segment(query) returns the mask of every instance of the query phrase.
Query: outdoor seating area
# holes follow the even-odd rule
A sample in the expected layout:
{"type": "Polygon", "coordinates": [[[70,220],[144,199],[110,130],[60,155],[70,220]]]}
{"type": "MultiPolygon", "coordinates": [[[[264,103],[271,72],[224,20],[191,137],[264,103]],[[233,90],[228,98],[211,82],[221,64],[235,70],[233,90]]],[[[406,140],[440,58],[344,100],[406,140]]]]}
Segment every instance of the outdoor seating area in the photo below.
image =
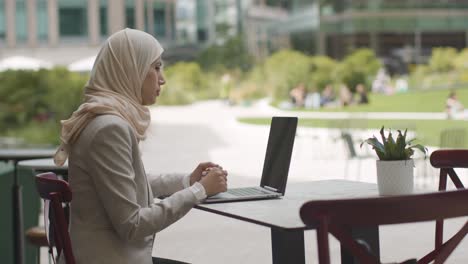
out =
{"type": "MultiPolygon", "coordinates": [[[[423,230],[432,229],[432,244],[441,249],[441,257],[434,253],[417,263],[429,263],[428,258],[439,258],[437,263],[443,263],[453,250],[456,259],[463,259],[463,236],[468,232],[466,224],[461,226],[461,231],[451,239],[443,236],[442,222],[436,217],[468,217],[467,206],[463,203],[466,192],[457,193],[454,189],[465,189],[468,150],[431,149],[427,159],[420,160],[428,165],[425,174],[415,172],[415,195],[379,197],[374,164],[377,157],[368,149],[359,147],[361,140],[355,139],[365,134],[364,130],[339,130],[327,132],[301,127],[296,137],[286,194],[282,199],[277,200],[198,205],[194,213],[189,213],[188,218],[203,218],[204,226],[194,227],[193,232],[210,232],[219,217],[235,219],[222,225],[224,229],[233,224],[238,232],[268,228],[271,235],[254,238],[257,244],[251,245],[253,250],[271,246],[270,252],[264,250],[254,254],[245,252],[239,237],[233,246],[240,254],[233,254],[234,259],[254,258],[256,263],[312,263],[320,259],[320,263],[333,263],[341,259],[341,263],[352,263],[354,253],[364,263],[375,263],[376,259],[387,259],[388,254],[395,256],[395,261],[402,261],[404,257],[392,253],[401,244],[383,248],[385,241],[395,239],[387,232],[393,225],[383,230],[359,228],[349,234],[348,223],[334,221],[335,217],[348,220],[350,224],[374,226],[385,224],[433,220],[432,228],[426,226],[423,230]],[[335,213],[332,205],[334,201],[346,204],[344,213],[347,217],[335,213]],[[341,251],[335,241],[325,238],[328,231],[341,243],[341,251]],[[434,192],[447,190],[447,203],[434,192]],[[405,212],[401,206],[391,205],[392,202],[401,205],[405,204],[414,217],[405,212]],[[325,141],[319,140],[330,135],[338,136],[325,141]],[[361,157],[360,164],[354,164],[357,155],[361,157]],[[331,242],[332,250],[327,250],[327,240],[331,242]],[[375,222],[370,216],[383,216],[375,222]],[[354,147],[354,156],[350,154],[350,145],[354,147]],[[440,211],[432,206],[445,203],[450,206],[437,205],[440,211]],[[443,211],[445,207],[452,208],[451,212],[443,211]],[[318,210],[318,214],[303,208],[318,210]],[[321,155],[326,158],[320,160],[315,158],[321,155]],[[317,244],[311,242],[317,236],[317,244]],[[351,238],[360,238],[352,243],[351,238]],[[332,149],[333,153],[325,154],[332,149]],[[259,248],[258,243],[264,244],[259,248]],[[314,153],[320,151],[320,155],[314,153]]],[[[18,237],[15,233],[22,234],[23,239],[12,244],[11,252],[17,252],[8,257],[13,263],[17,257],[23,258],[23,263],[50,263],[49,249],[45,235],[43,210],[34,180],[40,173],[51,182],[66,182],[68,175],[68,165],[56,166],[50,158],[56,149],[35,150],[22,148],[21,152],[8,146],[1,151],[2,159],[16,161],[10,164],[19,172],[19,181],[23,186],[23,205],[8,205],[11,209],[23,207],[23,228],[12,227],[11,238],[18,237]],[[51,176],[50,171],[64,177],[60,179],[51,176]],[[37,207],[32,207],[33,200],[37,207]]],[[[254,151],[243,159],[254,159],[251,165],[233,160],[226,165],[233,168],[231,179],[233,186],[247,186],[255,181],[255,167],[259,168],[261,151],[254,151]],[[253,171],[247,172],[243,170],[246,165],[253,171]]],[[[174,135],[164,133],[153,137],[143,144],[153,146],[150,150],[159,149],[158,153],[150,152],[144,153],[143,157],[149,158],[160,155],[159,151],[166,152],[164,142],[174,135]]],[[[256,126],[237,124],[232,132],[241,140],[245,132],[256,138],[265,138],[265,128],[257,131],[256,126]]],[[[235,146],[236,136],[225,142],[227,147],[217,155],[223,159],[241,151],[246,146],[235,146]]],[[[245,109],[216,104],[218,108],[217,115],[246,115],[245,109]]],[[[154,251],[158,257],[175,258],[173,251],[155,244],[154,251]]],[[[207,134],[206,139],[198,137],[199,143],[215,139],[226,131],[213,131],[212,135],[207,134]]],[[[169,236],[180,237],[174,229],[166,234],[162,232],[161,241],[172,240],[169,236]]],[[[157,163],[149,163],[148,169],[165,169],[161,164],[169,162],[163,160],[157,163]]],[[[457,224],[448,222],[450,234],[463,223],[457,220],[457,224]]],[[[1,179],[12,178],[13,167],[6,166],[7,172],[1,179]]],[[[154,121],[156,126],[163,128],[168,120],[160,119],[154,121]]],[[[200,259],[194,261],[182,254],[182,260],[192,263],[199,263],[200,259]]],[[[65,247],[61,237],[55,244],[59,249],[65,247]]],[[[216,243],[216,237],[209,235],[210,243],[216,243]]],[[[11,190],[18,190],[13,180],[11,190]]],[[[217,255],[220,259],[225,253],[220,251],[217,255]]],[[[178,228],[186,229],[185,224],[181,223],[178,228]]],[[[54,229],[59,230],[68,230],[62,226],[54,229]]],[[[416,170],[421,169],[421,164],[416,164],[416,170]]],[[[178,159],[173,156],[169,155],[170,160],[178,159]]],[[[66,225],[67,221],[62,221],[59,225],[66,225]]],[[[181,108],[181,113],[189,110],[181,108]]],[[[416,254],[412,258],[422,258],[416,254]]],[[[171,122],[183,120],[176,118],[171,122]]],[[[158,111],[167,111],[162,107],[158,111]]],[[[151,151],[143,146],[144,151],[151,151]]],[[[271,115],[282,115],[278,112],[271,115]]],[[[185,147],[190,149],[190,144],[185,147]]]]}
{"type": "Polygon", "coordinates": [[[219,264],[332,264],[372,264],[389,263],[412,264],[468,264],[468,0],[443,1],[343,0],[111,0],[0,0],[0,209],[0,263],[27,264],[219,264]]]}

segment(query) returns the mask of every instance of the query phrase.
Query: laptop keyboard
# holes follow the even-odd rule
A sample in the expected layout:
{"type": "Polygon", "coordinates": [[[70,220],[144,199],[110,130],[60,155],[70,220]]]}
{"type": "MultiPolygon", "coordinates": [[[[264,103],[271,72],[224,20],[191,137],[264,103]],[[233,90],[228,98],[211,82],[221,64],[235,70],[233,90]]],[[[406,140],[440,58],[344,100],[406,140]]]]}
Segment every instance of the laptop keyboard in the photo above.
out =
{"type": "Polygon", "coordinates": [[[259,189],[255,188],[237,188],[235,189],[229,189],[228,188],[227,193],[234,195],[238,197],[248,196],[257,195],[270,194],[269,192],[263,191],[259,189]]]}

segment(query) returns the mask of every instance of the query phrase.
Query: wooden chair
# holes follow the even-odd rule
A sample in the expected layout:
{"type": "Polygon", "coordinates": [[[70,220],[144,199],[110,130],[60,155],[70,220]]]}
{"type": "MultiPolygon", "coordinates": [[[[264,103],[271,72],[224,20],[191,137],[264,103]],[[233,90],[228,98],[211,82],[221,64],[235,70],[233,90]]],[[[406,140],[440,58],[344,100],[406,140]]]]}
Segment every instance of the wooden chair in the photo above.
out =
{"type": "Polygon", "coordinates": [[[358,161],[356,179],[360,179],[361,169],[361,161],[367,159],[371,158],[375,158],[376,157],[369,154],[358,154],[355,147],[355,143],[352,136],[350,132],[344,132],[344,130],[341,134],[341,138],[342,138],[346,148],[347,154],[347,158],[346,160],[344,172],[345,178],[348,178],[349,164],[350,160],[356,160],[358,161]]]}
{"type": "Polygon", "coordinates": [[[26,231],[25,236],[26,238],[29,243],[37,248],[37,263],[39,264],[40,262],[40,248],[43,247],[47,247],[49,246],[46,233],[45,232],[45,228],[42,226],[35,226],[30,228],[26,231]]]}
{"type": "Polygon", "coordinates": [[[72,192],[67,182],[59,179],[54,173],[49,172],[36,175],[36,186],[40,197],[45,200],[45,206],[44,215],[50,210],[48,220],[50,221],[50,225],[46,222],[45,227],[50,226],[49,233],[53,238],[48,238],[50,251],[53,259],[53,252],[52,247],[54,246],[57,250],[57,259],[63,254],[66,264],[75,264],[75,260],[72,252],[71,243],[68,231],[68,220],[66,216],[65,210],[62,204],[64,203],[68,204],[72,199],[72,192]]]}
{"type": "MultiPolygon", "coordinates": [[[[312,201],[305,203],[300,210],[300,217],[306,225],[316,227],[317,233],[319,260],[319,264],[329,264],[330,260],[328,240],[328,232],[339,240],[341,246],[348,250],[361,263],[380,263],[380,260],[367,250],[366,243],[355,241],[346,227],[360,227],[426,221],[464,216],[468,216],[468,190],[453,191],[424,194],[388,197],[334,200],[312,201]]],[[[426,255],[417,262],[419,264],[428,263],[435,260],[434,264],[443,263],[458,245],[468,232],[468,220],[461,229],[449,240],[426,255]]],[[[402,263],[417,263],[414,259],[402,263]]]]}
{"type": "MultiPolygon", "coordinates": [[[[465,188],[463,184],[454,169],[457,168],[468,168],[468,149],[445,149],[443,150],[437,150],[432,153],[430,157],[430,162],[433,167],[440,169],[439,184],[439,190],[442,191],[447,189],[447,176],[449,176],[451,180],[454,184],[457,189],[463,189],[465,188]]],[[[436,221],[436,227],[435,244],[437,248],[442,244],[443,240],[443,220],[436,221]]]]}

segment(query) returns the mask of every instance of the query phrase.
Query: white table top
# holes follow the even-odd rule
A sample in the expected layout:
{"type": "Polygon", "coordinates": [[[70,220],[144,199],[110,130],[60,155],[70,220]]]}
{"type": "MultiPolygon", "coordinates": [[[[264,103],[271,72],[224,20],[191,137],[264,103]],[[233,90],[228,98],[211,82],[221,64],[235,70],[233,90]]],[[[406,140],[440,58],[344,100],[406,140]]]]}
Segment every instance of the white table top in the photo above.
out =
{"type": "Polygon", "coordinates": [[[45,158],[49,158],[53,156],[57,150],[53,149],[0,149],[0,160],[24,160],[28,159],[45,158]]]}
{"type": "Polygon", "coordinates": [[[18,162],[18,167],[29,168],[38,171],[44,171],[61,172],[68,171],[68,163],[66,162],[63,166],[59,166],[55,165],[54,161],[51,157],[47,159],[42,159],[26,160],[18,162]]]}
{"type": "Polygon", "coordinates": [[[235,202],[211,204],[201,204],[196,206],[197,209],[203,210],[241,220],[261,225],[271,227],[294,230],[300,230],[306,228],[299,216],[299,209],[306,201],[315,200],[340,199],[364,197],[374,197],[378,196],[377,184],[342,180],[325,180],[323,181],[316,181],[288,184],[284,198],[279,199],[235,202]]]}

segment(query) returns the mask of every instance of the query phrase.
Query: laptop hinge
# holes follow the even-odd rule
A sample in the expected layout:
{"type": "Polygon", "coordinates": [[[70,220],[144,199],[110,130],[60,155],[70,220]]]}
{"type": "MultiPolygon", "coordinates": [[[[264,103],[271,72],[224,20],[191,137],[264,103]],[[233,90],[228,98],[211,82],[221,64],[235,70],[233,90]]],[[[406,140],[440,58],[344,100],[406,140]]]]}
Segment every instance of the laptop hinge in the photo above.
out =
{"type": "Polygon", "coordinates": [[[272,187],[266,186],[264,186],[262,187],[270,191],[277,192],[278,192],[278,190],[272,187]]]}

